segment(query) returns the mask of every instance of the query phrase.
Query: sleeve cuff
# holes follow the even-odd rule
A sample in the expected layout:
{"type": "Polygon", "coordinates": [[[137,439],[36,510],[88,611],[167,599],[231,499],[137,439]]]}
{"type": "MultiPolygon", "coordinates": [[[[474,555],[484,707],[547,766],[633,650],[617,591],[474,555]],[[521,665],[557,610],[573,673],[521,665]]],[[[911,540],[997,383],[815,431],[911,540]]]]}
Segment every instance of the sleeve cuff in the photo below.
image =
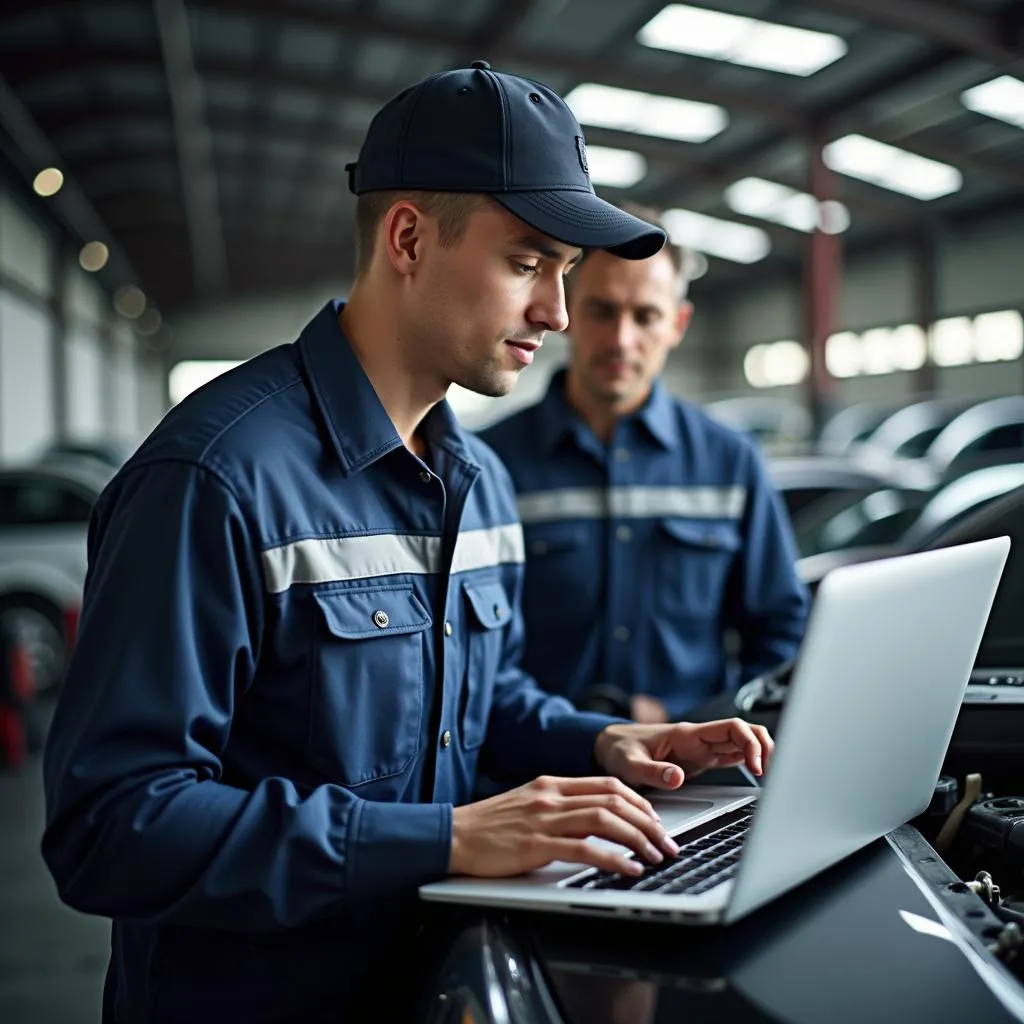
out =
{"type": "Polygon", "coordinates": [[[448,804],[402,804],[361,801],[350,829],[351,854],[348,861],[347,886],[350,907],[365,906],[392,899],[414,897],[419,886],[447,876],[452,840],[452,806],[448,804]]]}
{"type": "Polygon", "coordinates": [[[544,774],[569,777],[574,777],[606,773],[595,760],[594,749],[597,737],[606,727],[617,724],[628,724],[628,720],[590,712],[579,712],[558,720],[551,728],[552,738],[556,740],[546,752],[544,774]]]}

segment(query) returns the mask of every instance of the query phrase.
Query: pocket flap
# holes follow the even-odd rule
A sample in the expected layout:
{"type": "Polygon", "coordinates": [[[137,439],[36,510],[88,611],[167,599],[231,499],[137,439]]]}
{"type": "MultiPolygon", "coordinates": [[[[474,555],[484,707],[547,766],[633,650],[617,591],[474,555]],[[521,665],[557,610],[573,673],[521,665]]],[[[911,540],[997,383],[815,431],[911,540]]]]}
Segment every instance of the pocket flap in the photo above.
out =
{"type": "Polygon", "coordinates": [[[477,582],[463,582],[463,588],[478,623],[486,629],[492,629],[505,626],[511,618],[511,607],[504,587],[499,581],[477,582]]]}
{"type": "Polygon", "coordinates": [[[548,523],[543,526],[524,527],[524,537],[527,556],[536,556],[583,547],[586,541],[586,527],[573,523],[548,523]]]}
{"type": "Polygon", "coordinates": [[[314,596],[323,613],[328,628],[334,636],[345,639],[363,639],[386,635],[407,634],[422,631],[430,627],[432,618],[411,587],[372,590],[316,592],[314,596]]]}
{"type": "Polygon", "coordinates": [[[717,550],[731,552],[737,551],[741,545],[741,538],[735,525],[727,523],[718,523],[676,519],[666,519],[661,522],[662,529],[676,540],[689,546],[709,551],[717,550]]]}

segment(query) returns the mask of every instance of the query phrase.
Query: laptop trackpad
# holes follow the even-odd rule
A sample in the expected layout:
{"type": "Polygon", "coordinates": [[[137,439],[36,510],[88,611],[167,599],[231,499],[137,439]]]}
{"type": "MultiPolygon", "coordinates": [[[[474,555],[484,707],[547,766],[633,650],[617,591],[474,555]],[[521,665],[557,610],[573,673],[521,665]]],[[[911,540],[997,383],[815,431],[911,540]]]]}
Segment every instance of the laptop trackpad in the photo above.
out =
{"type": "Polygon", "coordinates": [[[713,809],[715,805],[714,801],[684,798],[662,798],[652,802],[661,819],[666,831],[673,832],[690,820],[713,809]]]}

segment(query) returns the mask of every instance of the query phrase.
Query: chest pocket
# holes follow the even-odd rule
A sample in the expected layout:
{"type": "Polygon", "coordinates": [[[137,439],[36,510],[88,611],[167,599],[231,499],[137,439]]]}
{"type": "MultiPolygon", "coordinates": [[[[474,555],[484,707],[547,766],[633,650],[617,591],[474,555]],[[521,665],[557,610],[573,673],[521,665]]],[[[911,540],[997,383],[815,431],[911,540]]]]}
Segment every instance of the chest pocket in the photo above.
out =
{"type": "Polygon", "coordinates": [[[585,547],[587,536],[586,528],[579,524],[564,522],[555,522],[528,526],[524,528],[524,537],[527,559],[566,556],[585,547]]]}
{"type": "Polygon", "coordinates": [[[424,699],[424,650],[430,635],[431,616],[410,586],[356,590],[317,592],[312,669],[309,735],[311,761],[333,781],[348,787],[405,772],[419,751],[424,699]]]}
{"type": "Polygon", "coordinates": [[[467,581],[463,583],[469,627],[467,667],[462,696],[461,735],[463,746],[468,750],[479,748],[485,739],[495,680],[511,615],[511,606],[504,587],[498,580],[484,581],[467,581]]]}
{"type": "Polygon", "coordinates": [[[656,573],[659,601],[666,613],[695,618],[719,618],[721,612],[727,579],[736,554],[742,543],[736,524],[676,519],[665,519],[659,524],[663,542],[658,546],[656,573]]]}
{"type": "Polygon", "coordinates": [[[523,606],[531,636],[549,629],[557,631],[586,614],[596,599],[598,576],[594,571],[596,525],[567,522],[547,522],[529,526],[524,529],[526,560],[523,606]]]}

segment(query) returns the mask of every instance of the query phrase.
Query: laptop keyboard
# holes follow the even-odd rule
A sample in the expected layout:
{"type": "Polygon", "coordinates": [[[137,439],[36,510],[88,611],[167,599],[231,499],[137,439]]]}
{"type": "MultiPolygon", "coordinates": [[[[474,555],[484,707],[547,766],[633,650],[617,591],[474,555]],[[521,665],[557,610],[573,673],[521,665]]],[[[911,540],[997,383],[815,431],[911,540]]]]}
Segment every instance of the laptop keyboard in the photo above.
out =
{"type": "Polygon", "coordinates": [[[753,817],[755,801],[734,811],[729,812],[684,833],[686,842],[681,844],[678,856],[666,856],[662,863],[655,865],[645,864],[644,875],[630,876],[594,869],[568,882],[565,887],[583,890],[631,891],[666,895],[703,893],[733,877],[737,869],[742,845],[753,817]]]}

